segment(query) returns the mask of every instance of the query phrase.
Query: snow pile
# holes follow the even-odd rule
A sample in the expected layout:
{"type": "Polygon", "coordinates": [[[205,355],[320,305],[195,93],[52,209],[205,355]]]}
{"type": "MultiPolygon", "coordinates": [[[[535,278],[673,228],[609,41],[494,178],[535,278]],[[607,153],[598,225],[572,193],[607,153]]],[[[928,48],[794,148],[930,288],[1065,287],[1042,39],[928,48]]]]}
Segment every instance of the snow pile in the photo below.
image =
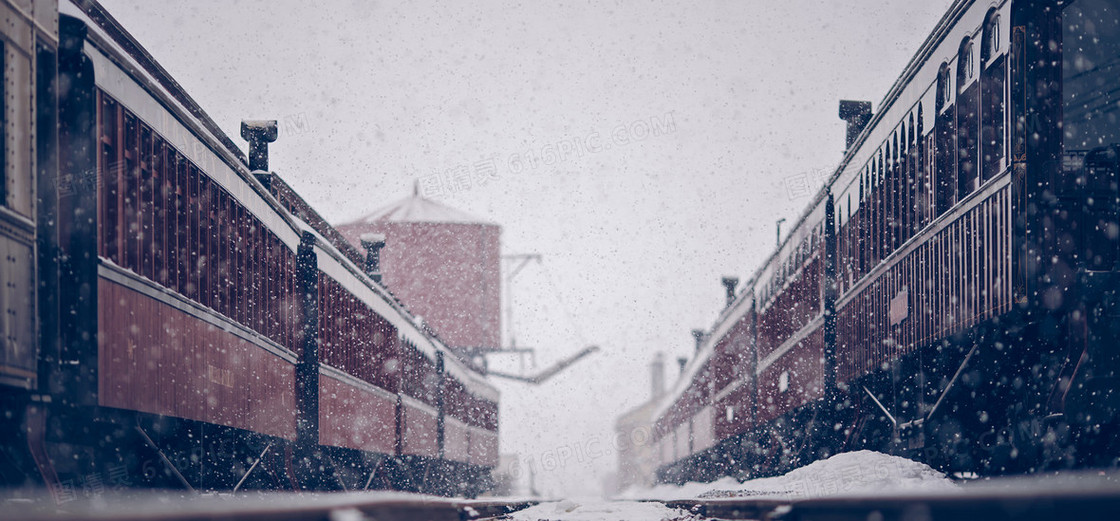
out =
{"type": "Polygon", "coordinates": [[[699,521],[701,518],[679,509],[670,508],[660,503],[627,501],[619,501],[611,502],[599,500],[580,501],[565,500],[544,503],[510,514],[511,521],[608,521],[631,520],[672,521],[699,521]]]}
{"type": "Polygon", "coordinates": [[[622,497],[626,499],[669,499],[739,497],[807,498],[838,495],[861,495],[871,493],[909,491],[954,491],[959,487],[944,475],[925,464],[872,451],[865,450],[839,454],[794,470],[782,476],[755,479],[740,483],[731,477],[708,483],[689,483],[683,486],[660,485],[646,490],[627,490],[622,497]]]}
{"type": "Polygon", "coordinates": [[[737,489],[742,486],[741,482],[731,477],[725,477],[709,483],[697,482],[689,482],[682,485],[673,485],[663,484],[654,486],[650,488],[629,488],[614,497],[617,499],[628,500],[686,499],[699,497],[704,494],[713,491],[737,489]]]}

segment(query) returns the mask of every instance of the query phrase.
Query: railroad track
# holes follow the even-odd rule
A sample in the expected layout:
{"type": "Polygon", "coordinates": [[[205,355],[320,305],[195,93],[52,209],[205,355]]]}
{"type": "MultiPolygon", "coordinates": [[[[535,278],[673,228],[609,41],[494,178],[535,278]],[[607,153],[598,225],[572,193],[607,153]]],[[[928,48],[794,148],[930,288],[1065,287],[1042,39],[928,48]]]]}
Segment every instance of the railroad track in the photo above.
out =
{"type": "Polygon", "coordinates": [[[722,498],[661,501],[668,506],[691,512],[699,517],[724,520],[795,521],[1062,521],[1120,520],[1120,486],[1113,483],[1079,488],[1072,484],[1046,490],[1035,487],[1010,488],[980,487],[945,493],[909,493],[862,496],[828,497],[792,500],[745,498],[722,498]]]}
{"type": "Polygon", "coordinates": [[[454,499],[399,493],[373,493],[305,494],[277,493],[239,496],[171,495],[163,493],[106,494],[58,504],[51,498],[27,499],[8,499],[0,502],[0,518],[16,521],[112,520],[199,521],[233,520],[324,521],[473,521],[497,517],[535,505],[536,501],[520,500],[476,500],[454,499]]]}
{"type": "MultiPolygon", "coordinates": [[[[860,496],[852,495],[793,499],[779,496],[765,497],[652,500],[680,513],[654,519],[704,520],[809,521],[1107,521],[1120,520],[1120,474],[1078,475],[997,479],[971,483],[954,490],[886,492],[860,496]]],[[[59,504],[48,495],[37,499],[0,498],[0,518],[22,521],[75,520],[145,520],[168,521],[218,520],[345,521],[480,521],[490,519],[519,519],[516,512],[538,504],[537,500],[517,499],[466,500],[392,492],[340,493],[266,493],[235,496],[224,494],[204,495],[157,492],[126,492],[97,495],[59,504]]],[[[638,513],[649,509],[634,509],[634,502],[594,502],[581,505],[570,501],[557,503],[564,508],[534,509],[520,517],[558,521],[588,518],[588,512],[613,521],[650,521],[638,513]]]]}

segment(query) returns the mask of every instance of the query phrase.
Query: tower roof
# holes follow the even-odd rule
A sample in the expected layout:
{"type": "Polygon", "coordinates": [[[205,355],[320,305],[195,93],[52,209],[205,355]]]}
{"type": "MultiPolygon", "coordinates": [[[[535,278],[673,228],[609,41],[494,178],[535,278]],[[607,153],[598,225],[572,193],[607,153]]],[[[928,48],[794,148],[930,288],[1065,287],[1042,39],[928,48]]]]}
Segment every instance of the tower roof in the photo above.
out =
{"type": "Polygon", "coordinates": [[[372,212],[355,220],[352,224],[384,222],[422,222],[445,223],[484,224],[496,224],[420,195],[418,185],[411,195],[372,212]]]}

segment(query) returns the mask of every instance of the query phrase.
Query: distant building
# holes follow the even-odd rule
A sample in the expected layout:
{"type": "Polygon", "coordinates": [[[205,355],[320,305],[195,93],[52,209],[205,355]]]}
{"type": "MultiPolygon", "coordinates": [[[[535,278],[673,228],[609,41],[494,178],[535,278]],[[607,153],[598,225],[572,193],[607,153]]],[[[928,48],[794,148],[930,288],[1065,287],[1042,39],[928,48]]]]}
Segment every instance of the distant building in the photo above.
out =
{"type": "Polygon", "coordinates": [[[616,435],[619,441],[617,480],[617,491],[622,491],[632,487],[649,487],[653,485],[657,463],[655,457],[652,435],[653,414],[658,402],[651,400],[619,417],[615,424],[616,435]]]}
{"type": "Polygon", "coordinates": [[[495,485],[486,495],[497,497],[509,497],[519,494],[518,481],[520,477],[519,456],[516,454],[501,454],[499,465],[492,470],[492,478],[495,485]]]}
{"type": "Polygon", "coordinates": [[[619,492],[635,486],[648,487],[655,485],[655,476],[658,455],[654,453],[655,447],[652,440],[654,415],[659,400],[664,393],[665,382],[664,375],[664,361],[662,353],[657,353],[650,365],[651,387],[650,399],[643,404],[621,415],[616,421],[615,428],[619,449],[618,453],[617,488],[619,492]]]}
{"type": "Polygon", "coordinates": [[[413,314],[421,317],[443,342],[468,361],[474,354],[500,348],[500,277],[500,226],[423,197],[415,191],[412,195],[348,223],[337,225],[338,230],[352,245],[361,248],[360,238],[368,233],[384,235],[385,245],[381,252],[380,268],[383,284],[406,305],[413,314]]]}

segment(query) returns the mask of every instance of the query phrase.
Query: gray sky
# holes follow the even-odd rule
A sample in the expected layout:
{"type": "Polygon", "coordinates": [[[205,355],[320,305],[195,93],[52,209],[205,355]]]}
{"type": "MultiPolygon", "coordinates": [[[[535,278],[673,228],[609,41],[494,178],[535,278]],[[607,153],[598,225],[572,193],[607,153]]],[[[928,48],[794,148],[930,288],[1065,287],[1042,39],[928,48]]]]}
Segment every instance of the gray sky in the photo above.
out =
{"type": "Polygon", "coordinates": [[[575,456],[604,446],[616,415],[643,402],[648,392],[648,361],[656,350],[674,357],[692,353],[691,328],[710,328],[723,304],[721,274],[747,279],[773,246],[775,219],[795,220],[809,200],[806,182],[815,190],[841,157],[845,129],[836,112],[839,98],[879,101],[951,2],[947,0],[672,2],[415,2],[270,2],[101,0],[111,13],[147,48],[237,143],[240,119],[279,119],[282,133],[271,149],[270,166],[334,223],[346,221],[409,194],[415,181],[445,182],[444,174],[493,160],[496,178],[481,186],[474,180],[439,198],[446,203],[503,225],[503,252],[543,254],[545,265],[526,268],[513,285],[518,344],[537,347],[540,367],[592,343],[604,347],[600,353],[539,388],[503,383],[501,450],[536,460],[538,489],[554,496],[598,493],[600,478],[615,466],[615,455],[575,456]],[[666,133],[645,135],[652,124],[662,124],[666,133]]]}

